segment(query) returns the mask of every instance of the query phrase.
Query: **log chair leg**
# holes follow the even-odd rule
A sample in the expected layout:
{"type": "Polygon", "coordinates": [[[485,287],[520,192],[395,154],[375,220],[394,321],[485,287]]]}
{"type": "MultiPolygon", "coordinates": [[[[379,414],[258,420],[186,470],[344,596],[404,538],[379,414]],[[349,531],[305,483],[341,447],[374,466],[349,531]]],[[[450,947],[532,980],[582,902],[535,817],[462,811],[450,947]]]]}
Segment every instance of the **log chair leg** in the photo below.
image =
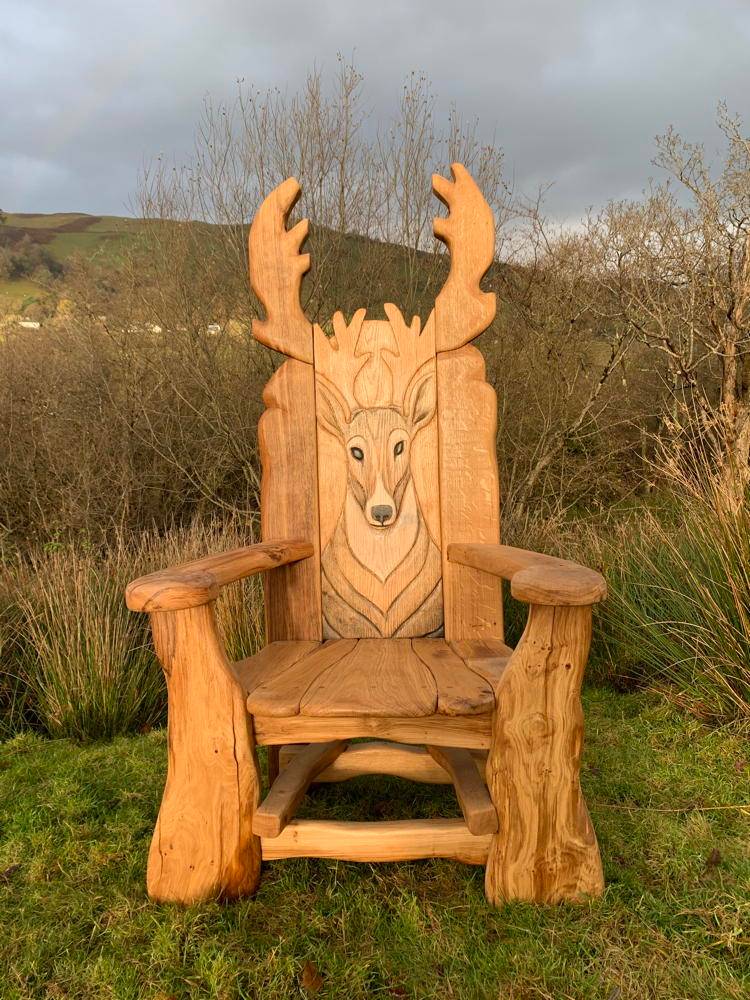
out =
{"type": "Polygon", "coordinates": [[[281,747],[278,745],[269,745],[267,748],[267,779],[269,789],[279,775],[280,767],[280,753],[281,747]]]}
{"type": "Polygon", "coordinates": [[[485,890],[488,901],[495,906],[510,900],[550,903],[597,895],[603,891],[603,874],[597,842],[579,783],[580,758],[583,738],[583,717],[579,694],[591,638],[591,607],[530,606],[526,631],[498,687],[492,742],[487,764],[487,784],[499,818],[499,833],[492,838],[486,871],[485,890]]]}
{"type": "Polygon", "coordinates": [[[216,630],[213,607],[206,605],[185,610],[152,613],[151,620],[155,646],[167,679],[169,712],[168,729],[169,739],[167,780],[148,858],[147,887],[151,899],[189,904],[208,899],[232,899],[253,893],[259,882],[261,854],[259,839],[251,834],[252,815],[260,800],[260,779],[251,720],[247,712],[242,691],[232,674],[216,630]]]}

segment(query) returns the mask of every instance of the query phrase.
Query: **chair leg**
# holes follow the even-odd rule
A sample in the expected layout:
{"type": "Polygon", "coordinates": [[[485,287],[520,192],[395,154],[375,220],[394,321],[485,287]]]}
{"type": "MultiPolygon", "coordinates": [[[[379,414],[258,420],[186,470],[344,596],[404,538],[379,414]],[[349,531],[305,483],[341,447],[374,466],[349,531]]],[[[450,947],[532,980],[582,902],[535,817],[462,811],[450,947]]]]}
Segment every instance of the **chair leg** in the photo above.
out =
{"type": "Polygon", "coordinates": [[[280,745],[269,745],[267,748],[267,781],[269,789],[279,775],[280,767],[280,745]]]}
{"type": "Polygon", "coordinates": [[[242,690],[234,678],[217,633],[211,604],[186,610],[152,613],[152,628],[156,650],[166,675],[169,703],[169,744],[167,780],[148,859],[147,884],[149,895],[156,900],[188,904],[208,899],[232,899],[253,893],[259,882],[261,854],[259,839],[251,834],[252,817],[260,798],[260,780],[251,720],[246,711],[242,690]]]}
{"type": "Polygon", "coordinates": [[[499,818],[499,833],[492,838],[486,870],[485,889],[488,901],[495,906],[512,899],[548,903],[602,894],[603,875],[597,842],[580,786],[579,775],[583,730],[580,688],[589,648],[591,632],[591,607],[530,606],[527,628],[507,667],[498,688],[491,749],[487,761],[487,784],[499,818]]]}

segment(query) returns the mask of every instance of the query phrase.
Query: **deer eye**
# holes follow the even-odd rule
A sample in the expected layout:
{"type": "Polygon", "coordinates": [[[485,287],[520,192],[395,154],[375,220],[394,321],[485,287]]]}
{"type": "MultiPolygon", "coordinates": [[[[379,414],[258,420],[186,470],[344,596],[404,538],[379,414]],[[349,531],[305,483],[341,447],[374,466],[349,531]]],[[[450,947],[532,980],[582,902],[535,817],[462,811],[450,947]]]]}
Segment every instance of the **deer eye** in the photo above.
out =
{"type": "Polygon", "coordinates": [[[361,462],[364,458],[364,454],[362,450],[358,447],[355,446],[350,449],[352,455],[357,461],[361,462]]]}
{"type": "Polygon", "coordinates": [[[404,450],[404,441],[402,440],[395,445],[394,450],[394,456],[398,456],[402,454],[404,450]]]}

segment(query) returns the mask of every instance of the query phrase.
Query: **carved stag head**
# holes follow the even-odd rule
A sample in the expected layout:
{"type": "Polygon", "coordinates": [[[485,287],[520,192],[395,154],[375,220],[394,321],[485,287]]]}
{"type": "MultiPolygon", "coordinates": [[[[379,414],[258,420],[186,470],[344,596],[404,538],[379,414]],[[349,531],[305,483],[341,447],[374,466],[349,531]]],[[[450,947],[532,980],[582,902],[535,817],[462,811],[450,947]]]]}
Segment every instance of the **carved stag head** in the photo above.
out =
{"type": "Polygon", "coordinates": [[[370,525],[385,529],[397,521],[406,488],[411,480],[411,444],[414,437],[434,416],[436,405],[436,390],[434,366],[429,360],[413,376],[407,388],[402,407],[392,405],[364,407],[352,412],[343,396],[324,375],[317,378],[318,420],[325,429],[341,442],[347,457],[348,488],[370,525]]]}
{"type": "Polygon", "coordinates": [[[407,324],[399,309],[389,302],[384,306],[387,320],[365,320],[365,309],[358,310],[348,324],[340,311],[332,316],[333,336],[327,336],[318,324],[312,325],[304,314],[299,299],[302,276],[310,267],[310,256],[299,252],[309,230],[305,219],[287,231],[287,220],[301,192],[296,179],[287,179],[264,200],[257,213],[249,237],[250,284],[266,310],[265,319],[253,321],[253,334],[258,341],[299,361],[315,364],[318,425],[339,442],[346,457],[349,494],[354,497],[370,527],[387,528],[397,523],[403,497],[411,479],[411,446],[417,434],[432,420],[436,407],[435,354],[459,348],[485,330],[495,315],[495,295],[481,291],[480,282],[494,255],[494,222],[492,213],[471,176],[461,164],[451,165],[452,181],[436,174],[432,181],[434,193],[449,208],[447,217],[434,219],[434,234],[447,245],[451,256],[449,275],[423,328],[419,316],[407,324]]]}

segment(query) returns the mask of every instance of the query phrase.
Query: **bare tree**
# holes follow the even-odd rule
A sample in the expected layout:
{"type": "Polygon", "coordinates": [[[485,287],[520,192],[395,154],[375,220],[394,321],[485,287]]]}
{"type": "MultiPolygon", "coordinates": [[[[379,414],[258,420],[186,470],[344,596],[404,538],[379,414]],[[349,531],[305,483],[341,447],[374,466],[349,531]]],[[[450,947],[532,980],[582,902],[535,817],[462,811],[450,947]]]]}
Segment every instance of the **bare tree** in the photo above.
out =
{"type": "Polygon", "coordinates": [[[642,203],[613,203],[597,218],[590,220],[587,234],[603,263],[597,274],[598,280],[617,303],[621,315],[637,338],[664,358],[673,386],[671,428],[676,441],[693,432],[715,443],[719,465],[726,480],[735,482],[741,495],[750,478],[750,218],[750,141],[742,135],[741,120],[731,117],[722,104],[717,120],[726,142],[725,159],[719,170],[712,170],[702,146],[688,143],[672,129],[658,139],[657,164],[668,171],[687,203],[683,204],[669,183],[653,187],[642,203]]]}
{"type": "Polygon", "coordinates": [[[267,351],[259,350],[249,333],[257,308],[246,283],[246,229],[263,197],[288,175],[296,175],[304,190],[299,212],[310,217],[313,267],[302,288],[308,318],[325,324],[339,307],[350,315],[362,305],[379,311],[385,301],[395,301],[405,313],[426,316],[448,268],[444,248],[432,236],[431,172],[445,173],[453,159],[465,163],[477,179],[498,220],[495,264],[485,282],[499,293],[500,315],[483,340],[490,378],[499,388],[502,410],[500,450],[507,508],[527,509],[534,499],[560,497],[572,504],[615,482],[618,452],[629,443],[614,436],[627,415],[618,378],[633,333],[616,319],[601,285],[590,278],[597,254],[580,233],[557,232],[544,217],[540,201],[524,205],[504,183],[502,150],[480,140],[477,121],[466,121],[454,107],[442,118],[425,76],[409,75],[391,121],[372,123],[366,110],[362,77],[342,59],[331,85],[315,71],[298,93],[259,92],[241,83],[232,108],[205,102],[192,161],[180,169],[158,160],[143,177],[137,208],[144,221],[142,236],[111,281],[97,287],[79,282],[75,302],[107,341],[106,353],[127,366],[127,378],[104,385],[122,426],[122,453],[152,451],[158,460],[154,481],[163,482],[162,466],[172,465],[184,495],[208,506],[238,506],[251,514],[258,480],[255,430],[262,387],[275,365],[267,351]]]}
{"type": "MultiPolygon", "coordinates": [[[[312,267],[303,284],[303,304],[308,318],[326,325],[337,308],[350,314],[362,306],[379,309],[393,298],[406,312],[424,312],[444,279],[448,261],[431,233],[435,207],[430,180],[432,170],[447,172],[447,157],[459,155],[476,171],[490,202],[499,207],[504,201],[500,149],[480,145],[475,126],[466,129],[453,111],[444,129],[438,128],[428,82],[422,76],[409,76],[392,123],[377,131],[364,108],[362,76],[342,59],[330,87],[317,70],[310,73],[300,91],[290,96],[276,91],[259,92],[241,83],[231,109],[206,101],[191,162],[180,169],[157,160],[144,176],[136,209],[145,221],[145,234],[120,277],[130,316],[128,326],[154,330],[152,340],[160,345],[149,360],[160,372],[160,384],[171,385],[182,394],[177,413],[194,404],[184,388],[191,385],[207,427],[233,462],[258,466],[246,420],[251,412],[238,393],[232,406],[221,394],[229,358],[242,358],[246,370],[254,372],[255,397],[273,369],[267,352],[258,350],[249,333],[258,308],[247,287],[247,227],[262,199],[287,176],[296,175],[304,192],[298,211],[310,218],[312,267]]],[[[208,503],[215,487],[210,478],[197,484],[208,503]]],[[[153,423],[154,447],[164,450],[157,423],[153,423]]]]}

